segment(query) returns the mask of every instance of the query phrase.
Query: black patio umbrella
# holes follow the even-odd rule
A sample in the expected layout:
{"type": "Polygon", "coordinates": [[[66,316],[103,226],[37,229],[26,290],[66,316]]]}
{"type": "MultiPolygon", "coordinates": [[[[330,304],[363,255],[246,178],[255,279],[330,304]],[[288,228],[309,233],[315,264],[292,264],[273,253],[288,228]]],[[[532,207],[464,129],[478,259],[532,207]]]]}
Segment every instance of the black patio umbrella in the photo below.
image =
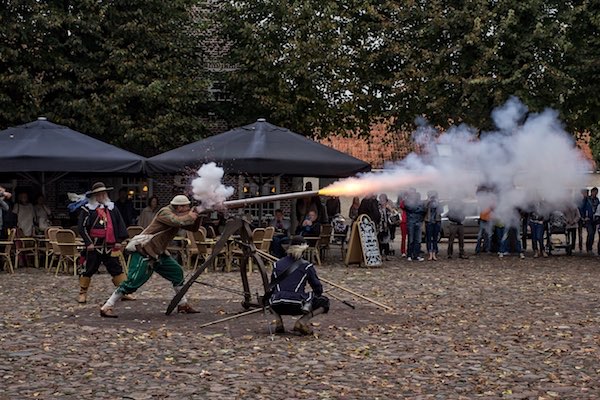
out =
{"type": "Polygon", "coordinates": [[[140,173],[143,169],[145,158],[88,136],[66,127],[49,122],[41,116],[37,121],[0,131],[0,172],[24,173],[35,172],[59,172],[66,173],[70,172],[99,173],[140,173]]]}
{"type": "Polygon", "coordinates": [[[184,167],[196,167],[204,163],[212,161],[223,167],[226,173],[233,174],[264,175],[312,176],[321,177],[344,177],[371,170],[370,165],[365,162],[314,141],[287,129],[270,124],[263,119],[259,119],[255,123],[241,127],[171,150],[148,159],[147,168],[150,173],[165,173],[181,171],[184,167]]]}

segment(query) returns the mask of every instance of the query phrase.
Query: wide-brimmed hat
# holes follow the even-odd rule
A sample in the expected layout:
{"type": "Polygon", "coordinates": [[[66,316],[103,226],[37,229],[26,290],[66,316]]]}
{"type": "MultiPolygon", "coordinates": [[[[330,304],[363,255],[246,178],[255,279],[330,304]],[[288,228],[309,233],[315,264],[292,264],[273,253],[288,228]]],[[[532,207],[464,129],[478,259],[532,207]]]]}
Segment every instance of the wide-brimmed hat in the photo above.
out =
{"type": "Polygon", "coordinates": [[[185,205],[190,205],[191,203],[188,197],[184,195],[177,195],[171,200],[170,204],[174,206],[185,205]]]}
{"type": "Polygon", "coordinates": [[[109,191],[113,189],[113,187],[106,187],[104,183],[102,182],[97,182],[93,184],[92,189],[88,192],[86,193],[87,197],[89,197],[93,195],[101,192],[105,192],[109,191]]]}

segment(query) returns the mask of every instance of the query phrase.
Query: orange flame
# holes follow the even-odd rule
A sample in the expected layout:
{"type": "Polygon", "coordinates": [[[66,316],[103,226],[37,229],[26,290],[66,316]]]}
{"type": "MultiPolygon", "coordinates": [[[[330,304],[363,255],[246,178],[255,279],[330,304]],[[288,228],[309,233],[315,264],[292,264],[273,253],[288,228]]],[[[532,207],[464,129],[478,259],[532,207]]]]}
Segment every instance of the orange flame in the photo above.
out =
{"type": "Polygon", "coordinates": [[[363,196],[378,193],[398,192],[408,187],[432,181],[438,174],[432,172],[426,173],[415,174],[404,171],[400,174],[396,173],[366,174],[357,178],[350,178],[339,181],[320,190],[318,195],[331,196],[363,196]]]}

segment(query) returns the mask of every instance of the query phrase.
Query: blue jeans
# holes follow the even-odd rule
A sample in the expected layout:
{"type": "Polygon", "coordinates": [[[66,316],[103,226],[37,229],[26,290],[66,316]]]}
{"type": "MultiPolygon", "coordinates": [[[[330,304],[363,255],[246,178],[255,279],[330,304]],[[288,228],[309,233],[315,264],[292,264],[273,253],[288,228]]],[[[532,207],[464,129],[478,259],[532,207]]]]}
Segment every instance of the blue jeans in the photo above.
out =
{"type": "Polygon", "coordinates": [[[413,259],[419,258],[420,254],[421,234],[422,229],[421,228],[421,222],[410,222],[406,225],[408,226],[408,232],[409,242],[407,256],[413,259]]]}
{"type": "Polygon", "coordinates": [[[543,238],[544,228],[544,224],[540,223],[530,222],[531,233],[532,239],[532,247],[534,252],[540,251],[544,250],[543,238]]]}
{"type": "Polygon", "coordinates": [[[427,222],[426,225],[426,246],[428,253],[438,253],[438,240],[441,228],[441,222],[427,222]]]}
{"type": "Polygon", "coordinates": [[[479,254],[481,250],[481,246],[483,245],[483,252],[490,252],[491,241],[490,238],[492,228],[491,225],[491,221],[480,221],[476,247],[475,250],[476,253],[479,254]]]}

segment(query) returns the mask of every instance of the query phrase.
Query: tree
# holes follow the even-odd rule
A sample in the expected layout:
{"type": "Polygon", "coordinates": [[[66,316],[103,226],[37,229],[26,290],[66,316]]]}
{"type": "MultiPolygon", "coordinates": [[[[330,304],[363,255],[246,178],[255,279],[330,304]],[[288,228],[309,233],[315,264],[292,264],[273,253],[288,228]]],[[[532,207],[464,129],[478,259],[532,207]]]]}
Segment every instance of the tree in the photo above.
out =
{"type": "Polygon", "coordinates": [[[568,38],[569,46],[566,51],[565,58],[565,69],[574,82],[573,86],[566,94],[563,109],[569,123],[577,132],[588,131],[591,135],[591,148],[597,164],[600,164],[600,99],[597,95],[600,91],[600,3],[592,1],[576,1],[567,17],[565,32],[568,38]]]}
{"type": "Polygon", "coordinates": [[[190,11],[195,2],[191,0],[177,0],[165,2],[159,0],[67,1],[42,1],[4,1],[3,21],[10,21],[0,29],[11,41],[2,46],[2,52],[11,56],[4,61],[0,82],[8,83],[0,95],[0,122],[3,126],[33,120],[38,115],[45,115],[54,121],[146,155],[169,149],[205,134],[202,118],[206,113],[207,83],[203,71],[203,52],[194,33],[202,28],[194,20],[190,11]]]}
{"type": "Polygon", "coordinates": [[[596,129],[598,117],[597,85],[590,80],[598,75],[598,6],[590,1],[533,0],[525,2],[514,0],[418,0],[404,1],[358,0],[307,2],[280,2],[272,0],[229,1],[219,15],[223,33],[231,42],[230,61],[239,68],[225,77],[231,96],[231,114],[247,121],[261,115],[304,133],[326,135],[332,132],[358,130],[367,136],[370,124],[382,118],[393,118],[399,128],[412,128],[416,116],[424,116],[433,123],[444,127],[452,123],[465,122],[484,129],[491,128],[490,114],[493,108],[503,103],[512,95],[519,96],[534,113],[546,107],[558,108],[569,130],[596,129]]]}
{"type": "Polygon", "coordinates": [[[367,129],[370,123],[381,116],[383,101],[379,83],[383,78],[378,76],[371,62],[379,50],[376,13],[370,1],[325,1],[313,2],[299,1],[285,2],[267,0],[263,1],[236,1],[225,4],[217,15],[222,34],[232,43],[228,62],[238,68],[234,71],[223,75],[232,99],[230,110],[225,111],[226,118],[233,118],[239,123],[251,121],[260,116],[305,134],[337,132],[357,128],[367,129]]]}

